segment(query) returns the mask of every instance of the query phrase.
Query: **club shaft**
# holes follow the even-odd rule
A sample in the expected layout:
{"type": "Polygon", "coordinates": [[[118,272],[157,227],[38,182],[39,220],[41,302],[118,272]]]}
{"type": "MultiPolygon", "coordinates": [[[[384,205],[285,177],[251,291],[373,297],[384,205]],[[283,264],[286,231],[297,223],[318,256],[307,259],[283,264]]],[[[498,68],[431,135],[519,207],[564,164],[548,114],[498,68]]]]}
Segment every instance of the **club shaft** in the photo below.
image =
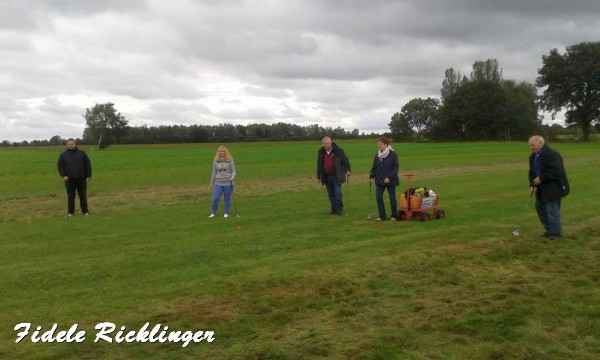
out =
{"type": "Polygon", "coordinates": [[[231,182],[232,192],[233,193],[231,193],[234,206],[235,212],[236,212],[236,216],[240,216],[239,215],[235,199],[234,190],[233,182],[231,182]]]}
{"type": "Polygon", "coordinates": [[[369,202],[368,217],[370,220],[371,216],[371,202],[372,186],[372,182],[373,181],[369,180],[369,202]]]}
{"type": "Polygon", "coordinates": [[[531,191],[529,195],[528,200],[525,207],[524,211],[521,217],[519,225],[517,229],[521,229],[520,228],[524,220],[524,217],[528,209],[533,193],[533,191],[531,191]]]}

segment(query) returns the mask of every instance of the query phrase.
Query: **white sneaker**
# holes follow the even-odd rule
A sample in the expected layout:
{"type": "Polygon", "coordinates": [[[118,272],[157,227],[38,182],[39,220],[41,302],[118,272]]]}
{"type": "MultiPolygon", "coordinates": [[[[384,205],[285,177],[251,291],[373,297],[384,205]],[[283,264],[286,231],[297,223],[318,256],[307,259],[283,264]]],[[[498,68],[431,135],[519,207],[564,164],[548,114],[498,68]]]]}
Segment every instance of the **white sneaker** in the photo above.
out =
{"type": "Polygon", "coordinates": [[[224,218],[228,218],[229,215],[226,213],[224,214],[224,218]]]}
{"type": "Polygon", "coordinates": [[[214,218],[215,216],[215,214],[211,214],[211,216],[210,214],[208,218],[214,218]]]}

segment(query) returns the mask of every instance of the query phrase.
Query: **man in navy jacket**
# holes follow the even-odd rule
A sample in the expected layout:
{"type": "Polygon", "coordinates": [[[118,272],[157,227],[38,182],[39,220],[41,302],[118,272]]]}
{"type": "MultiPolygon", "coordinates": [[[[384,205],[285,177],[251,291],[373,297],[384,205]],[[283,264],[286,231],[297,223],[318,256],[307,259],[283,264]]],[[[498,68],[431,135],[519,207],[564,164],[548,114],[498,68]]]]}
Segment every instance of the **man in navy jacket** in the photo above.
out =
{"type": "Polygon", "coordinates": [[[561,238],[562,232],[560,214],[561,198],[567,195],[570,189],[563,163],[563,159],[559,152],[549,147],[545,142],[544,138],[536,135],[529,138],[529,146],[532,152],[529,158],[529,171],[528,175],[530,184],[530,190],[536,192],[536,200],[535,205],[538,216],[545,230],[542,236],[554,240],[561,238]]]}

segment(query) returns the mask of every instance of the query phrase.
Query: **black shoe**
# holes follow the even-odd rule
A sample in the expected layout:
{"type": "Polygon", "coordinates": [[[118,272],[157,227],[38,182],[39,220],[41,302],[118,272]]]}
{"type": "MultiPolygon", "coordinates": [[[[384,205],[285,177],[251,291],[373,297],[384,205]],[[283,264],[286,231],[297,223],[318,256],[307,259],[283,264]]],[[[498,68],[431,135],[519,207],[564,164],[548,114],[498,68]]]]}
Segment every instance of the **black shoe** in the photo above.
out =
{"type": "Polygon", "coordinates": [[[333,214],[331,215],[336,214],[338,213],[334,210],[330,210],[330,214],[333,214]]]}
{"type": "Polygon", "coordinates": [[[561,235],[550,235],[546,238],[548,238],[548,240],[553,241],[559,240],[561,239],[561,235]]]}
{"type": "Polygon", "coordinates": [[[343,211],[337,211],[336,214],[340,216],[342,216],[343,215],[343,211]]]}
{"type": "Polygon", "coordinates": [[[542,237],[546,238],[550,237],[550,233],[547,231],[544,232],[544,233],[539,236],[542,237]]]}

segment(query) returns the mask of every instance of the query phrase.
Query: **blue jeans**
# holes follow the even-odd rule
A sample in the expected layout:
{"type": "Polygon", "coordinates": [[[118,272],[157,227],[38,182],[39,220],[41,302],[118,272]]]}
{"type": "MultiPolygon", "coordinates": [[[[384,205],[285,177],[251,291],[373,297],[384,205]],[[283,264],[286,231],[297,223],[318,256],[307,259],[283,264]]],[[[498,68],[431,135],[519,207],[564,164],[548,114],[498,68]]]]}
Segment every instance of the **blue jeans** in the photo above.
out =
{"type": "Polygon", "coordinates": [[[378,207],[379,215],[382,220],[386,220],[386,214],[383,197],[384,192],[387,188],[391,207],[391,217],[397,218],[397,202],[395,192],[395,186],[386,186],[376,185],[376,198],[378,207]]]}
{"type": "Polygon", "coordinates": [[[562,234],[562,230],[560,218],[560,213],[561,199],[549,201],[544,201],[540,199],[536,199],[535,205],[538,216],[547,233],[552,236],[556,236],[560,237],[562,234]]]}
{"type": "Polygon", "coordinates": [[[212,208],[211,213],[216,214],[218,206],[219,201],[222,195],[224,195],[224,203],[225,209],[224,214],[228,214],[230,210],[231,201],[231,195],[233,191],[233,186],[231,185],[223,186],[215,185],[213,194],[212,203],[212,208]]]}
{"type": "Polygon", "coordinates": [[[342,185],[337,182],[335,174],[331,176],[326,176],[325,181],[325,185],[327,189],[328,194],[331,206],[331,210],[337,213],[341,213],[343,211],[342,192],[342,185]]]}

